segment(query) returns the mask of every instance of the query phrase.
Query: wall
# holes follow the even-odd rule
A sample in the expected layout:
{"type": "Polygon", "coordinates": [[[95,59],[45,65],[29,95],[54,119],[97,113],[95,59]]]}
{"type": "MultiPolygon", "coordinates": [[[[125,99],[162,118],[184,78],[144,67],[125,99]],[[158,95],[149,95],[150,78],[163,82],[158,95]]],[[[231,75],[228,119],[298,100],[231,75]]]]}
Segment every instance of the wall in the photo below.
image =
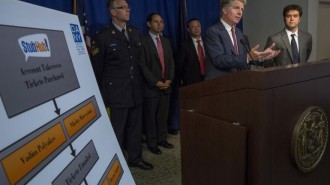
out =
{"type": "Polygon", "coordinates": [[[330,15],[330,0],[325,1],[325,0],[322,1],[326,3],[321,3],[319,6],[317,32],[317,38],[318,44],[316,48],[316,52],[317,58],[321,60],[321,59],[330,58],[330,54],[329,50],[330,46],[330,33],[329,35],[330,29],[329,19],[330,15]]]}

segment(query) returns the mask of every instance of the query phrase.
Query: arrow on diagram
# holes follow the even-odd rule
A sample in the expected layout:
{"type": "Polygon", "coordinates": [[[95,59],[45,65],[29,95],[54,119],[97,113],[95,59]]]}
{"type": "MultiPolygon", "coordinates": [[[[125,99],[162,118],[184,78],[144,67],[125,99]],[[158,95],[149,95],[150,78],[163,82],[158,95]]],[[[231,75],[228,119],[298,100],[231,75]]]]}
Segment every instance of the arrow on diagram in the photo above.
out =
{"type": "Polygon", "coordinates": [[[57,115],[60,115],[60,108],[58,108],[57,104],[54,98],[53,101],[55,108],[55,113],[57,113],[57,115]]]}
{"type": "Polygon", "coordinates": [[[74,149],[73,148],[72,144],[70,142],[70,146],[69,144],[71,151],[71,155],[75,157],[76,155],[76,150],[74,149]]]}

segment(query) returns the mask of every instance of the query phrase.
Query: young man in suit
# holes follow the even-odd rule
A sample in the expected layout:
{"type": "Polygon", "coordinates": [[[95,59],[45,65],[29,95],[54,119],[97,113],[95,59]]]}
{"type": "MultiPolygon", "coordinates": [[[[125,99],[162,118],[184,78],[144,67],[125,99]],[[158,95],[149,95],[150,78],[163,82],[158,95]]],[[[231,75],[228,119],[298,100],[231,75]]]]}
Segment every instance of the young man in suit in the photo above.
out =
{"type": "Polygon", "coordinates": [[[126,24],[129,19],[130,13],[130,8],[125,0],[108,0],[108,9],[112,19],[111,25],[100,32],[96,35],[92,45],[93,50],[91,58],[95,75],[104,101],[105,105],[110,112],[110,120],[119,143],[123,151],[126,149],[128,156],[128,165],[131,167],[137,167],[144,170],[150,170],[154,167],[143,160],[142,155],[141,139],[142,133],[142,105],[143,99],[141,86],[142,82],[138,63],[139,57],[139,48],[141,45],[142,34],[135,28],[126,24]]]}
{"type": "Polygon", "coordinates": [[[201,35],[201,24],[199,20],[195,18],[193,18],[188,21],[187,26],[187,30],[190,36],[188,40],[182,42],[180,45],[179,51],[177,55],[175,68],[178,79],[181,86],[189,85],[195,83],[203,81],[205,77],[205,51],[203,41],[201,35]]]}
{"type": "Polygon", "coordinates": [[[312,49],[312,37],[310,33],[302,31],[299,27],[299,23],[301,22],[301,17],[303,13],[302,8],[298,5],[287,5],[283,10],[283,19],[285,24],[285,28],[281,31],[269,37],[267,41],[266,46],[267,47],[273,43],[275,43],[277,49],[282,50],[280,54],[276,57],[271,60],[264,61],[264,66],[266,67],[281,66],[290,64],[301,63],[306,63],[310,56],[312,49]]]}
{"type": "Polygon", "coordinates": [[[172,144],[168,143],[166,139],[167,135],[167,124],[169,109],[171,86],[171,84],[174,78],[174,62],[172,48],[169,40],[161,35],[164,28],[164,23],[162,17],[157,13],[150,13],[147,18],[147,25],[149,28],[149,33],[144,38],[142,42],[143,50],[141,53],[140,64],[141,71],[143,75],[144,86],[143,90],[144,100],[144,126],[148,148],[153,154],[160,154],[162,153],[158,146],[161,146],[165,148],[174,148],[172,144]]]}
{"type": "Polygon", "coordinates": [[[249,63],[253,60],[260,60],[269,59],[277,55],[280,51],[271,49],[276,45],[273,44],[262,52],[257,51],[259,45],[256,46],[249,51],[245,48],[248,48],[242,42],[243,38],[243,34],[240,30],[236,28],[236,24],[241,20],[246,2],[246,0],[222,0],[221,3],[222,10],[221,13],[221,18],[219,22],[213,25],[207,30],[204,41],[207,55],[206,68],[206,74],[205,79],[207,80],[215,78],[227,74],[241,70],[249,69],[249,63]],[[250,55],[253,57],[251,59],[250,55]],[[249,56],[248,52],[250,52],[249,56]]]}

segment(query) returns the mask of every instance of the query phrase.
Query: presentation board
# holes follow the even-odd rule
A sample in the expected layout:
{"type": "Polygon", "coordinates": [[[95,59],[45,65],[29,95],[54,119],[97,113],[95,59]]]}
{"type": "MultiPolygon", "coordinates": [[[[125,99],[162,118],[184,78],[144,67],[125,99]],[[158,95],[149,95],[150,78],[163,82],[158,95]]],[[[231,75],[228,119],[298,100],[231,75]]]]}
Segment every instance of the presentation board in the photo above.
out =
{"type": "Polygon", "coordinates": [[[77,16],[34,5],[18,1],[2,0],[0,4],[0,34],[2,38],[0,49],[0,133],[1,137],[0,144],[0,185],[27,184],[77,185],[82,184],[116,185],[121,184],[126,185],[135,184],[114,133],[96,82],[77,16]]]}

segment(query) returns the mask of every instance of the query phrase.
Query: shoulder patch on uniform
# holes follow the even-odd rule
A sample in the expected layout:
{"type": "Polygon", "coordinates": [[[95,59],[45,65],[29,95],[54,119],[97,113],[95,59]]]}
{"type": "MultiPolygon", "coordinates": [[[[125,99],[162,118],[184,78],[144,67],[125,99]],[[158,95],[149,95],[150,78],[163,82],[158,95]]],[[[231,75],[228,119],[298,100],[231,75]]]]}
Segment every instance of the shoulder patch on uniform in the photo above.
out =
{"type": "Polygon", "coordinates": [[[94,56],[99,53],[99,48],[93,48],[92,53],[93,57],[94,56]]]}

